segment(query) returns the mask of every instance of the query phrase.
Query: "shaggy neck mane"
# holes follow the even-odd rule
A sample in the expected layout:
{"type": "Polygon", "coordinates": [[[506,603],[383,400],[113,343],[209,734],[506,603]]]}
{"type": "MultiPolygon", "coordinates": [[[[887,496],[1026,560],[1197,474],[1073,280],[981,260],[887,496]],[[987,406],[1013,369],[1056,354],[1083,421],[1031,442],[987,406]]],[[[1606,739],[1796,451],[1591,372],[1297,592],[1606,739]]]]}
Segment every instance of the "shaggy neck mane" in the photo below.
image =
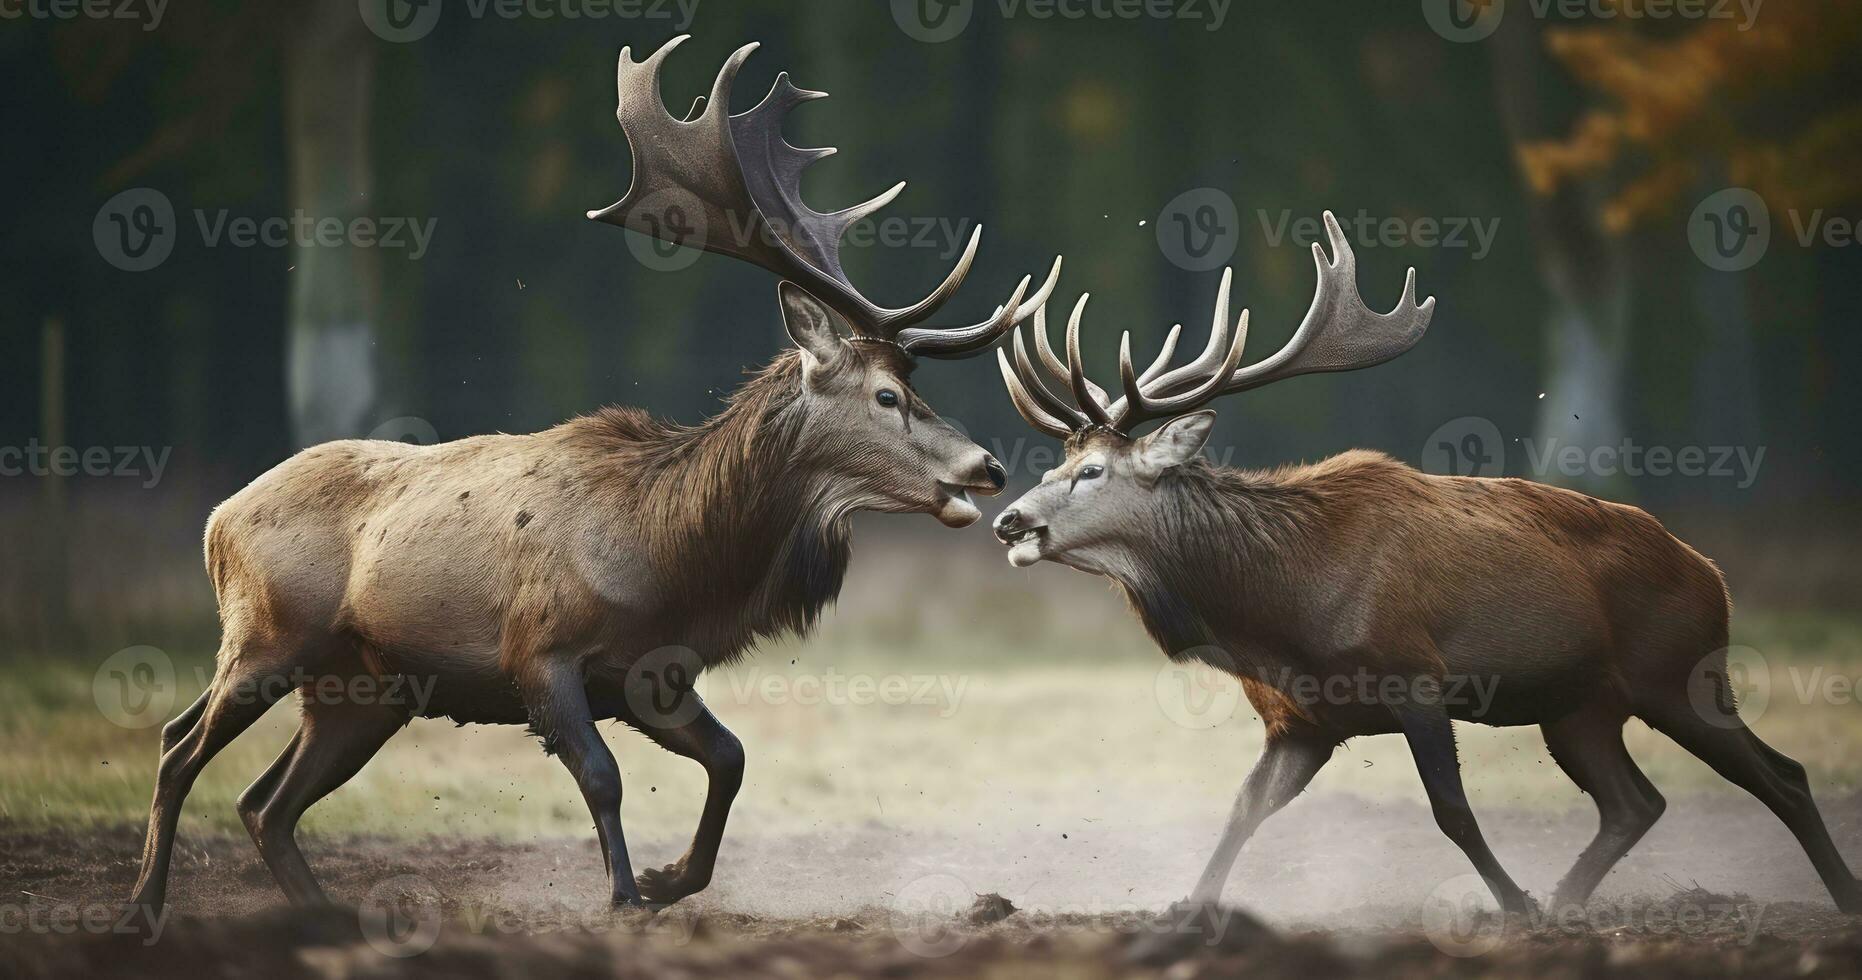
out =
{"type": "MultiPolygon", "coordinates": [[[[1221,636],[1269,633],[1278,611],[1275,596],[1285,595],[1295,567],[1308,552],[1324,507],[1324,494],[1309,484],[1306,467],[1259,472],[1216,467],[1198,459],[1161,475],[1155,491],[1154,538],[1146,547],[1129,549],[1126,558],[1107,570],[1159,646],[1173,659],[1211,659],[1210,647],[1222,647],[1221,636]]],[[[1218,668],[1233,669],[1236,665],[1217,662],[1218,668]]]]}
{"type": "Polygon", "coordinates": [[[610,489],[618,514],[644,544],[674,616],[702,632],[689,643],[713,663],[734,658],[758,637],[807,632],[839,592],[849,557],[847,505],[836,499],[831,484],[818,478],[800,437],[806,414],[799,399],[802,384],[801,355],[791,349],[757,372],[731,395],[722,413],[689,427],[656,419],[637,409],[610,407],[571,422],[575,439],[589,441],[602,468],[597,482],[610,489]]]}

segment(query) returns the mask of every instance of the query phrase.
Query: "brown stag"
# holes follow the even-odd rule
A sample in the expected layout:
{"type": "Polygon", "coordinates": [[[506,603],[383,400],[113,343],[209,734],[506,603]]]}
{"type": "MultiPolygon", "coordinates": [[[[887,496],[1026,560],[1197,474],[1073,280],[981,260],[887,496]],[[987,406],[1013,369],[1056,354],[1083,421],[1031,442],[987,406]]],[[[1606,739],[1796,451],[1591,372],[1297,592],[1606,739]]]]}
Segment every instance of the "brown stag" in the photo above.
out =
{"type": "Polygon", "coordinates": [[[1050,349],[1042,316],[1034,326],[1038,371],[1017,329],[1011,356],[997,354],[1014,405],[1032,426],[1065,440],[1065,461],[998,517],[994,529],[1016,567],[1046,559],[1109,578],[1122,590],[1154,640],[1175,660],[1202,660],[1237,677],[1266,727],[1265,751],[1244,785],[1191,902],[1216,902],[1242,845],[1261,822],[1299,794],[1341,743],[1353,736],[1401,732],[1408,742],[1441,830],[1463,850],[1505,910],[1524,910],[1529,900],[1489,851],[1463,793],[1452,721],[1540,726],[1554,760],[1600,809],[1600,830],[1555,890],[1555,905],[1581,904],[1662,813],[1665,803],[1625,750],[1621,729],[1631,715],[1641,718],[1767,804],[1793,832],[1842,910],[1862,912],[1862,890],[1827,834],[1800,765],[1767,746],[1739,719],[1725,674],[1730,599],[1717,568],[1641,510],[1522,480],[1429,476],[1378,453],[1354,451],[1314,464],[1255,473],[1210,465],[1200,457],[1214,413],[1194,410],[1212,398],[1302,374],[1373,367],[1413,347],[1432,318],[1433,300],[1416,304],[1413,268],[1398,306],[1386,315],[1367,309],[1358,293],[1352,249],[1328,212],[1333,260],[1315,243],[1318,285],[1310,311],[1284,349],[1257,364],[1239,367],[1248,314],[1228,326],[1228,276],[1223,278],[1208,347],[1193,363],[1169,370],[1176,329],[1147,370],[1134,371],[1128,332],[1121,344],[1119,398],[1084,377],[1078,338],[1084,295],[1067,325],[1065,363],[1050,349]],[[1046,387],[1041,370],[1069,388],[1072,405],[1046,387]],[[1156,418],[1170,421],[1142,437],[1133,428],[1156,418]]]}
{"type": "Polygon", "coordinates": [[[633,152],[633,183],[623,200],[589,216],[685,245],[736,256],[778,273],[781,312],[795,346],[741,385],[722,412],[699,426],[672,425],[633,409],[607,409],[532,435],[487,435],[426,447],[379,441],[339,441],[303,450],[218,506],[206,526],[206,559],[224,631],[211,687],[163,731],[163,747],[135,903],[160,910],[180,805],[203,765],[294,686],[301,688],[302,725],[281,756],[240,798],[237,809],[277,882],[295,903],[325,897],[293,839],[301,813],[353,776],[413,716],[530,726],[573,775],[595,821],[615,903],[670,902],[707,886],[744,763],[740,744],[690,689],[698,671],[741,656],[762,636],[806,632],[840,588],[849,557],[848,519],[856,511],[923,512],[959,528],[981,517],[968,492],[997,493],[1006,481],[1000,464],[929,409],[908,381],[916,357],[958,358],[984,351],[1047,296],[1054,276],[1026,302],[1028,278],[988,320],[954,329],[921,325],[955,292],[975,257],[978,235],[940,286],[915,306],[891,310],[871,303],[849,283],[838,256],[843,231],[897,193],[830,215],[808,209],[798,191],[803,167],[831,151],[795,149],[780,134],[788,110],[811,97],[781,76],[758,107],[730,116],[731,84],[755,44],[732,54],[708,95],[683,121],[667,114],[658,91],[661,65],[680,37],[640,63],[620,52],[618,117],[633,152]],[[684,857],[635,879],[622,833],[620,773],[594,722],[614,718],[705,768],[710,782],[697,833],[684,857]],[[321,678],[424,678],[423,699],[321,697],[321,678]]]}

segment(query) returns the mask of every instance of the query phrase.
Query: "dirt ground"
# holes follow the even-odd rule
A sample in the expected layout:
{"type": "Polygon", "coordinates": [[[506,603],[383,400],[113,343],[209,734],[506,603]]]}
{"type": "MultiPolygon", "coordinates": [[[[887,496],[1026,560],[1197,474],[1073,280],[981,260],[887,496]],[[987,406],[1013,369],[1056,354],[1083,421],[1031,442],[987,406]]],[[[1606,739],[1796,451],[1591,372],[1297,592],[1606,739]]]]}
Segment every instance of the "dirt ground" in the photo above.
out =
{"type": "MultiPolygon", "coordinates": [[[[150,923],[117,919],[140,853],[140,830],[129,825],[102,832],[31,831],[0,825],[0,975],[207,975],[352,977],[450,975],[680,976],[707,973],[767,976],[1206,976],[1862,976],[1862,920],[1837,913],[1787,833],[1756,803],[1722,796],[1679,801],[1580,916],[1499,918],[1421,807],[1334,794],[1302,799],[1258,835],[1235,872],[1222,909],[1183,909],[1156,898],[1193,877],[1211,826],[1109,840],[1088,826],[1027,834],[920,832],[877,825],[831,834],[759,834],[756,827],[733,827],[712,889],[660,912],[608,912],[595,844],[590,838],[307,839],[306,852],[340,907],[312,913],[289,909],[244,838],[183,834],[171,885],[171,912],[149,943],[150,923]]],[[[1489,837],[1523,883],[1543,895],[1595,828],[1588,814],[1483,811],[1489,837]]],[[[1847,854],[1862,852],[1862,796],[1824,802],[1830,827],[1847,854]]],[[[671,839],[636,844],[636,854],[677,850],[671,839]]]]}

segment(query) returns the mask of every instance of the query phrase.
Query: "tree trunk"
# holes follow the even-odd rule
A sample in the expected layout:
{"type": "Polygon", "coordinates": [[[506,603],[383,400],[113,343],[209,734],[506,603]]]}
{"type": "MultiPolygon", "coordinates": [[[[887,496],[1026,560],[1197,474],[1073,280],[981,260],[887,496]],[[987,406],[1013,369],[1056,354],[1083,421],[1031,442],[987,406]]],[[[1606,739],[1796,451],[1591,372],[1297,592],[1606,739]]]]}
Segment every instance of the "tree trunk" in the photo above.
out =
{"type": "MultiPolygon", "coordinates": [[[[1536,466],[1567,445],[1581,448],[1588,460],[1594,448],[1620,446],[1625,436],[1623,401],[1628,329],[1632,312],[1630,253],[1625,241],[1600,227],[1604,188],[1598,179],[1565,182],[1554,194],[1529,198],[1542,278],[1551,302],[1547,314],[1547,373],[1532,442],[1524,459],[1534,478],[1600,492],[1624,493],[1619,475],[1536,466]]],[[[1569,120],[1551,118],[1546,101],[1564,95],[1548,82],[1557,70],[1545,53],[1540,26],[1534,18],[1513,17],[1492,37],[1498,98],[1504,121],[1515,144],[1556,136],[1569,120]]]]}
{"type": "MultiPolygon", "coordinates": [[[[289,145],[291,216],[315,222],[333,218],[347,225],[373,208],[369,128],[375,45],[352,2],[320,0],[306,6],[302,27],[286,51],[286,134],[289,145]]],[[[376,333],[380,302],[379,256],[372,246],[308,244],[300,235],[293,248],[286,380],[293,437],[299,446],[363,434],[371,428],[379,390],[376,333]]]]}

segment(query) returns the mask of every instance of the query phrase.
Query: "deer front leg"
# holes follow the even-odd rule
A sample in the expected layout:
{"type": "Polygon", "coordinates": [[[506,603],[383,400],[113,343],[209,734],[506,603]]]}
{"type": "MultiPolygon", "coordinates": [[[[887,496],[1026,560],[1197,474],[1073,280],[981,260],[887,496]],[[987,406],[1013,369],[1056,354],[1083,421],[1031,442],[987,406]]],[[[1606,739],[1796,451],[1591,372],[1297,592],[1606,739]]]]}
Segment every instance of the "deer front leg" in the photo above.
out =
{"type": "Polygon", "coordinates": [[[641,894],[652,903],[670,903],[701,890],[709,884],[731,806],[743,780],[744,756],[741,743],[709,710],[696,693],[686,688],[662,703],[675,703],[675,708],[661,717],[658,725],[647,719],[629,718],[630,723],[656,743],[675,754],[697,761],[707,772],[708,788],[698,827],[688,851],[676,863],[643,872],[637,882],[641,894]]]}
{"type": "Polygon", "coordinates": [[[1505,912],[1525,912],[1530,909],[1527,894],[1514,883],[1488,847],[1464,794],[1452,721],[1440,704],[1418,701],[1392,708],[1409,745],[1439,827],[1466,854],[1505,912]]]}
{"type": "Polygon", "coordinates": [[[1219,901],[1222,890],[1242,847],[1264,820],[1282,808],[1301,792],[1332,755],[1336,744],[1334,740],[1306,733],[1270,735],[1261,756],[1245,781],[1235,801],[1228,821],[1207,866],[1189,897],[1189,903],[1212,904],[1219,901]]]}
{"type": "Polygon", "coordinates": [[[594,726],[581,670],[574,664],[556,662],[534,666],[519,684],[534,731],[543,738],[546,753],[558,756],[577,782],[596,825],[611,888],[611,903],[616,906],[644,904],[636,888],[620,820],[622,785],[618,765],[594,726]]]}

